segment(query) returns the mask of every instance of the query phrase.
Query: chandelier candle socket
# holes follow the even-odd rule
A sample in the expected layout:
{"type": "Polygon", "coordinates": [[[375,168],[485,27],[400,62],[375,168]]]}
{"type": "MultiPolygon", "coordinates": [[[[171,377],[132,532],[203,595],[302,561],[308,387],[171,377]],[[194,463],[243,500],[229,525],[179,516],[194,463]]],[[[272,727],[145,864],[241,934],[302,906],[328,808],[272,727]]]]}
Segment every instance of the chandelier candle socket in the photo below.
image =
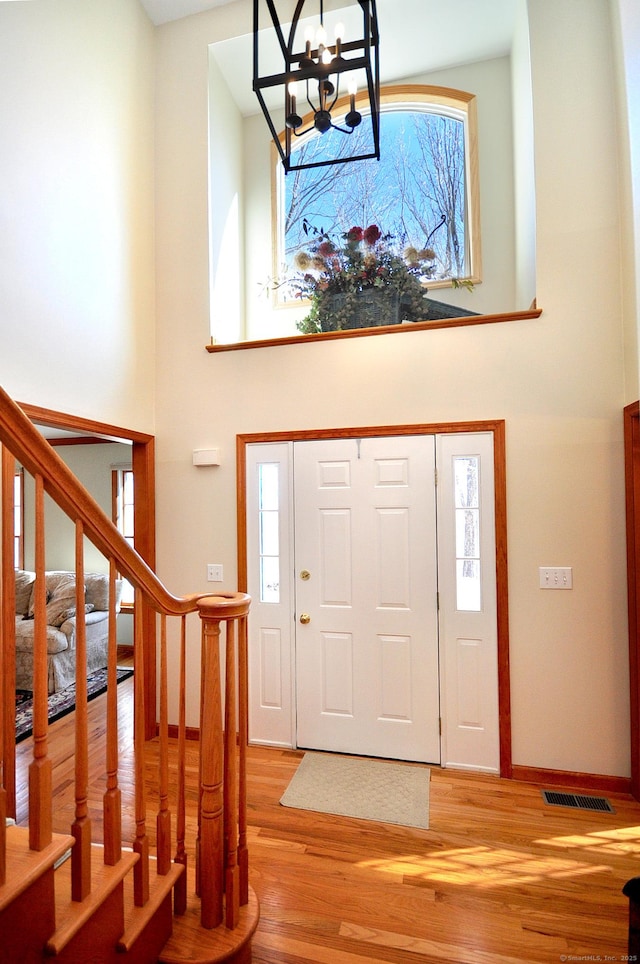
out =
{"type": "MultiPolygon", "coordinates": [[[[306,0],[298,0],[286,40],[284,30],[278,18],[275,0],[254,0],[254,66],[253,87],[286,171],[380,157],[379,132],[379,104],[380,100],[378,52],[379,42],[375,0],[356,0],[363,17],[362,39],[345,40],[345,26],[340,23],[336,25],[334,45],[328,45],[324,19],[323,0],[319,0],[319,18],[316,29],[308,25],[301,47],[301,21],[306,0]],[[296,163],[293,139],[335,131],[347,136],[361,124],[364,116],[368,116],[371,124],[371,134],[365,147],[359,146],[351,156],[338,140],[329,157],[321,161],[296,163]],[[282,72],[261,74],[261,48],[267,40],[265,29],[261,23],[261,13],[267,9],[283,63],[282,72]],[[271,88],[282,88],[285,116],[285,135],[279,135],[265,99],[271,88]],[[311,112],[304,115],[300,110],[302,97],[311,112]],[[349,94],[342,95],[341,80],[346,87],[349,94]],[[360,89],[359,103],[356,107],[356,95],[360,89]]],[[[309,6],[315,6],[316,0],[312,0],[309,6]]],[[[310,16],[305,9],[304,17],[310,16]]]]}

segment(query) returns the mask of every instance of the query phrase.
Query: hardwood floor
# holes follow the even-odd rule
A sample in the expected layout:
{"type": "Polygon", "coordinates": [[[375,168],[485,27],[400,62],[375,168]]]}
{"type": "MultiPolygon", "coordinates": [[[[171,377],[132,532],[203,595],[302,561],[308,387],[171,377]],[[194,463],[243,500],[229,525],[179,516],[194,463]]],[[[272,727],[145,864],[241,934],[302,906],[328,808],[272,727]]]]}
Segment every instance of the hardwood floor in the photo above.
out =
{"type": "MultiPolygon", "coordinates": [[[[361,964],[365,962],[487,964],[531,964],[577,960],[621,961],[626,959],[628,902],[620,891],[626,881],[640,872],[640,805],[627,796],[608,795],[616,814],[586,812],[545,805],[538,786],[449,770],[431,769],[430,830],[421,831],[282,808],[278,802],[302,756],[301,752],[251,747],[248,756],[248,806],[251,883],[261,902],[261,919],[253,943],[254,964],[361,964]]],[[[54,829],[66,832],[73,817],[73,714],[50,727],[50,747],[55,769],[54,829]]],[[[103,789],[101,737],[104,724],[104,697],[88,705],[92,748],[89,804],[98,830],[103,789]]],[[[129,732],[132,680],[119,685],[122,737],[121,788],[128,792],[132,752],[129,732]]],[[[26,768],[30,759],[31,739],[18,746],[19,821],[26,817],[26,768]]],[[[147,769],[150,785],[155,782],[157,744],[148,743],[147,769]]],[[[189,833],[194,834],[197,795],[189,794],[189,833]]],[[[123,821],[125,835],[132,830],[130,811],[123,821]]],[[[147,828],[153,843],[154,818],[150,817],[147,828]]]]}

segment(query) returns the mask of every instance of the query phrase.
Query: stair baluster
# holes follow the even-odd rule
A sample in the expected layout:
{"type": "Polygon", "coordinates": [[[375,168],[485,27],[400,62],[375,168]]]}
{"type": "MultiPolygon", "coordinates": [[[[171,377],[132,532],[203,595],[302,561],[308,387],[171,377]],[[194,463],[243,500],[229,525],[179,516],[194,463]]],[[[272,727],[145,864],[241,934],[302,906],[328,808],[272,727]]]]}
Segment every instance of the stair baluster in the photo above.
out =
{"type": "MultiPolygon", "coordinates": [[[[9,690],[5,664],[5,647],[0,644],[0,693],[2,697],[2,705],[0,709],[0,886],[4,885],[6,878],[6,836],[7,794],[5,786],[7,769],[6,764],[7,751],[5,733],[11,722],[7,718],[7,706],[11,707],[9,690]]],[[[7,464],[9,464],[11,486],[13,486],[13,458],[7,459],[8,454],[3,446],[1,450],[1,465],[0,488],[2,495],[0,510],[0,524],[1,542],[0,549],[1,565],[5,564],[13,548],[11,536],[13,529],[13,520],[6,517],[8,507],[5,497],[7,489],[7,464]]],[[[11,607],[4,604],[2,584],[0,582],[0,610],[2,614],[0,626],[0,639],[4,638],[6,630],[11,607]]]]}
{"type": "Polygon", "coordinates": [[[134,653],[134,708],[135,784],[135,817],[136,833],[132,851],[140,856],[134,868],[134,902],[137,907],[144,906],[149,898],[149,842],[146,832],[146,802],[143,745],[144,741],[145,714],[144,699],[144,652],[145,640],[143,630],[143,596],[140,589],[136,589],[135,598],[135,621],[136,627],[134,653]]]}
{"type": "Polygon", "coordinates": [[[238,789],[238,855],[239,877],[239,898],[240,906],[247,905],[249,898],[249,859],[247,841],[247,794],[246,759],[248,740],[248,648],[247,617],[245,613],[239,620],[238,653],[238,698],[239,704],[238,719],[239,766],[238,789]]]}
{"type": "Polygon", "coordinates": [[[47,747],[48,726],[46,592],[45,587],[45,540],[44,489],[43,476],[38,473],[35,477],[35,546],[34,623],[33,758],[29,768],[29,845],[31,850],[41,851],[52,841],[52,766],[47,747]]]}
{"type": "MultiPolygon", "coordinates": [[[[0,759],[2,767],[0,786],[2,795],[0,803],[3,809],[4,824],[7,816],[15,817],[15,625],[14,606],[9,602],[15,595],[14,552],[14,515],[13,511],[15,458],[3,444],[0,448],[1,456],[1,487],[2,503],[0,513],[1,546],[0,551],[1,569],[7,571],[7,577],[0,589],[1,610],[0,623],[0,639],[2,643],[2,669],[0,677],[0,693],[2,697],[0,733],[0,759]]],[[[2,859],[0,870],[0,884],[4,882],[6,871],[6,860],[2,859]]],[[[3,840],[7,834],[2,830],[3,840]]]]}
{"type": "Polygon", "coordinates": [[[236,721],[237,715],[236,665],[236,622],[231,620],[226,622],[225,698],[225,747],[223,788],[224,786],[224,843],[225,865],[225,919],[227,928],[233,929],[237,926],[239,915],[239,874],[237,860],[237,751],[236,721]]]}
{"type": "MultiPolygon", "coordinates": [[[[2,784],[2,772],[3,770],[2,761],[0,761],[0,887],[5,884],[6,878],[6,818],[7,814],[6,807],[6,792],[2,784]]],[[[0,662],[0,682],[2,679],[2,666],[0,662]]],[[[2,724],[0,721],[0,739],[2,736],[2,724]]]]}
{"type": "Polygon", "coordinates": [[[92,828],[87,806],[88,780],[87,688],[86,669],[86,625],[84,609],[84,532],[82,524],[79,520],[76,524],[76,699],[75,722],[75,780],[76,800],[75,819],[70,830],[75,842],[72,851],[72,900],[83,901],[91,891],[91,838],[92,828]]]}
{"type": "Polygon", "coordinates": [[[176,852],[174,862],[183,866],[184,870],[174,890],[174,913],[180,916],[184,915],[187,903],[187,873],[188,863],[185,845],[186,827],[185,775],[186,767],[186,616],[181,617],[179,678],[178,767],[177,801],[176,852]]]}
{"type": "MultiPolygon", "coordinates": [[[[6,835],[7,797],[4,785],[4,707],[0,709],[0,887],[5,883],[6,877],[6,835]]],[[[0,693],[4,685],[4,669],[3,648],[0,644],[0,693]]],[[[2,604],[2,589],[0,585],[0,607],[2,604]]]]}
{"type": "Polygon", "coordinates": [[[107,679],[106,746],[106,788],[103,797],[104,841],[104,863],[109,866],[115,866],[121,858],[122,853],[121,800],[121,791],[118,784],[118,720],[117,697],[117,647],[116,624],[116,586],[117,570],[115,561],[112,557],[109,561],[109,626],[107,679]]]}
{"type": "Polygon", "coordinates": [[[171,816],[168,804],[169,782],[168,743],[168,691],[167,668],[167,622],[165,614],[161,614],[160,654],[160,704],[159,737],[160,743],[159,766],[159,807],[156,824],[157,873],[164,876],[168,873],[171,866],[171,816]]]}

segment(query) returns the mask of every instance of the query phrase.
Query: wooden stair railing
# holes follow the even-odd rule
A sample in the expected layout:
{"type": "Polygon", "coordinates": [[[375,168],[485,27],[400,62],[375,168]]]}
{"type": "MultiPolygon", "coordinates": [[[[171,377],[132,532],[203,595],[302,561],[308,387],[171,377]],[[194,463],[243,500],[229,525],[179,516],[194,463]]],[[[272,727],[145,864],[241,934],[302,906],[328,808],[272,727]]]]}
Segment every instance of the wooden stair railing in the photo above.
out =
{"type": "MultiPolygon", "coordinates": [[[[0,940],[21,953],[20,936],[12,933],[10,908],[30,899],[31,869],[27,883],[14,870],[24,831],[6,825],[5,816],[16,816],[15,733],[15,578],[13,558],[13,474],[16,459],[35,481],[33,758],[29,768],[28,840],[31,864],[42,854],[42,872],[69,891],[54,894],[57,909],[49,908],[45,917],[56,921],[55,931],[46,935],[40,957],[57,955],[70,964],[82,961],[90,950],[93,960],[111,960],[115,952],[138,962],[191,960],[195,948],[201,961],[250,961],[250,942],[259,917],[258,903],[249,885],[246,810],[247,673],[247,617],[250,601],[246,593],[176,596],[169,593],[141,557],[131,547],[17,405],[0,389],[1,500],[0,591],[1,608],[0,685],[4,700],[0,723],[0,940]],[[47,666],[45,494],[54,500],[75,525],[76,619],[75,807],[71,828],[54,833],[53,809],[54,772],[49,743],[47,666]],[[89,756],[93,749],[88,728],[84,591],[84,543],[88,538],[104,555],[109,574],[110,601],[107,676],[105,765],[102,819],[95,820],[89,805],[89,756]],[[134,646],[134,790],[119,786],[116,609],[116,576],[128,578],[136,592],[134,646]],[[200,776],[197,839],[190,840],[186,825],[186,702],[189,649],[188,617],[198,613],[201,627],[200,776]],[[159,615],[159,692],[158,771],[151,782],[158,787],[152,804],[145,764],[145,645],[143,611],[148,605],[159,615]],[[178,663],[177,791],[171,800],[169,765],[169,660],[172,647],[178,663]],[[72,842],[70,862],[54,872],[52,858],[67,846],[72,842]],[[171,616],[180,620],[177,643],[168,628],[171,616]],[[155,808],[154,834],[148,830],[149,804],[155,808]],[[9,839],[12,858],[6,857],[9,839]]],[[[40,935],[31,958],[39,960],[40,935]]],[[[48,883],[37,894],[48,894],[48,883]]]]}

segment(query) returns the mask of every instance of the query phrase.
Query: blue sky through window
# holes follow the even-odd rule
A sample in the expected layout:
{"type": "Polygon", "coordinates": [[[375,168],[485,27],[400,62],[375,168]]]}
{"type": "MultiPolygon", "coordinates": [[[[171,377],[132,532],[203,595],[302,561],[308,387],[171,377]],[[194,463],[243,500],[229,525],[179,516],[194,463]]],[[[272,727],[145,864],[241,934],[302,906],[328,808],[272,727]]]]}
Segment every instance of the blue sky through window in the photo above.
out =
{"type": "MultiPolygon", "coordinates": [[[[306,243],[303,221],[337,238],[355,225],[377,224],[384,233],[393,235],[400,250],[410,244],[419,249],[424,247],[430,234],[429,246],[436,251],[436,280],[467,276],[466,249],[465,133],[463,120],[442,113],[398,105],[381,111],[380,122],[381,158],[290,172],[284,179],[284,253],[282,260],[291,266],[295,252],[306,243]]],[[[340,138],[343,152],[356,153],[352,139],[370,136],[369,125],[364,124],[350,136],[334,131],[308,138],[297,148],[309,158],[320,160],[336,150],[334,142],[340,138]]]]}

